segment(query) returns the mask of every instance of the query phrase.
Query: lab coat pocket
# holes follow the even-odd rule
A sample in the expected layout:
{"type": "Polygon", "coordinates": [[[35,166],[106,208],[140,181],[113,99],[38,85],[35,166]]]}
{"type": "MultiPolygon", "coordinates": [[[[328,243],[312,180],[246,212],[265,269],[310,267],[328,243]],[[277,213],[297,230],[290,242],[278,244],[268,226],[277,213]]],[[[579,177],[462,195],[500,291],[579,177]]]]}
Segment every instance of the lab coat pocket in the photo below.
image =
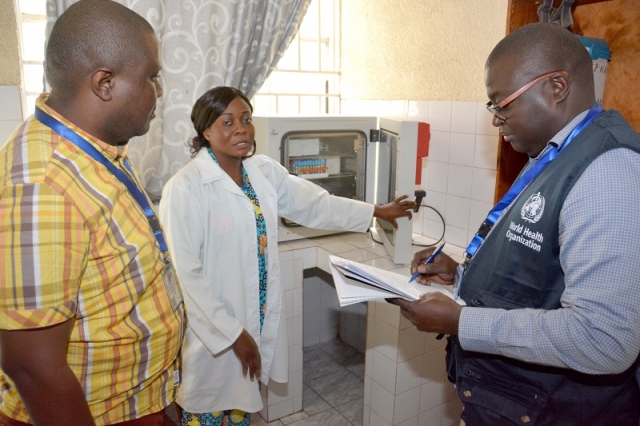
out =
{"type": "Polygon", "coordinates": [[[534,426],[538,420],[539,414],[546,404],[547,396],[533,386],[512,382],[474,370],[467,370],[460,375],[457,385],[458,394],[465,407],[461,418],[469,424],[516,425],[534,426]]]}

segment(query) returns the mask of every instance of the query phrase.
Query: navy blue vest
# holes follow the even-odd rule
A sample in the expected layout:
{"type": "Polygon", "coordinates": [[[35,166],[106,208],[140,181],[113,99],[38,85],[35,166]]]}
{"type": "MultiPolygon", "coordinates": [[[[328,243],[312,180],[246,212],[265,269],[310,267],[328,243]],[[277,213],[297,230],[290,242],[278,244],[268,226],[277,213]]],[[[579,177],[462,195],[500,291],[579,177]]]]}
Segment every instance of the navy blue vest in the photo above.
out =
{"type": "MultiPolygon", "coordinates": [[[[564,290],[564,275],[559,263],[558,218],[565,198],[584,171],[593,160],[609,150],[624,147],[640,152],[640,137],[616,111],[606,111],[599,116],[564,149],[562,153],[533,180],[494,227],[470,263],[462,281],[461,296],[469,306],[509,309],[529,308],[549,310],[559,308],[561,295],[564,290]]],[[[468,426],[483,425],[569,425],[638,426],[640,417],[640,392],[635,376],[640,360],[624,373],[615,375],[588,375],[572,370],[531,364],[500,356],[464,351],[455,336],[449,339],[447,358],[449,378],[454,383],[465,408],[461,416],[468,426]]]]}

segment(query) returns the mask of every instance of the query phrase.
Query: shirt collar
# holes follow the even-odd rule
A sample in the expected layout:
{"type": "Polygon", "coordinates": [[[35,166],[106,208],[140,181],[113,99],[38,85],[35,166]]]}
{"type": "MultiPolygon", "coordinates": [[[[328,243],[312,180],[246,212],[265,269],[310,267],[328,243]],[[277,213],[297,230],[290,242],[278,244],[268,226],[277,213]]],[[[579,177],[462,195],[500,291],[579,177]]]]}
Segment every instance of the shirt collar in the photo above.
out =
{"type": "Polygon", "coordinates": [[[561,148],[565,142],[567,138],[571,133],[576,126],[585,118],[589,111],[590,110],[585,110],[579,114],[575,117],[557,133],[551,139],[540,153],[535,157],[530,160],[537,160],[541,158],[547,151],[553,147],[561,148]]]}
{"type": "Polygon", "coordinates": [[[114,146],[100,140],[84,131],[66,119],[46,104],[50,93],[43,93],[36,99],[36,106],[49,115],[53,117],[67,127],[88,141],[97,148],[108,158],[112,160],[126,156],[128,144],[121,147],[114,146]]]}

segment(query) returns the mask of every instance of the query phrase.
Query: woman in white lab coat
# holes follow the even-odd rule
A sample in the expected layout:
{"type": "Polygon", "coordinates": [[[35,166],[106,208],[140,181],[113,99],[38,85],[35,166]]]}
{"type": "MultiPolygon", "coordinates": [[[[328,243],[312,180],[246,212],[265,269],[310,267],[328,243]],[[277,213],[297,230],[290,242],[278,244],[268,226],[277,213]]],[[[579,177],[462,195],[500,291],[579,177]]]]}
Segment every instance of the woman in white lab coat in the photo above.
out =
{"type": "Polygon", "coordinates": [[[315,184],[289,174],[285,168],[271,158],[260,155],[252,156],[255,146],[251,103],[241,91],[230,87],[217,87],[206,92],[194,105],[191,116],[197,135],[190,144],[194,158],[165,185],[160,204],[160,216],[177,271],[186,305],[189,325],[182,351],[182,382],[177,395],[177,403],[182,408],[182,425],[249,425],[250,414],[263,408],[258,381],[267,384],[270,379],[280,383],[288,380],[288,347],[282,283],[278,259],[277,220],[279,215],[307,227],[362,232],[367,230],[374,215],[395,224],[395,218],[409,216],[416,204],[401,197],[389,204],[378,206],[331,195],[315,184]]]}

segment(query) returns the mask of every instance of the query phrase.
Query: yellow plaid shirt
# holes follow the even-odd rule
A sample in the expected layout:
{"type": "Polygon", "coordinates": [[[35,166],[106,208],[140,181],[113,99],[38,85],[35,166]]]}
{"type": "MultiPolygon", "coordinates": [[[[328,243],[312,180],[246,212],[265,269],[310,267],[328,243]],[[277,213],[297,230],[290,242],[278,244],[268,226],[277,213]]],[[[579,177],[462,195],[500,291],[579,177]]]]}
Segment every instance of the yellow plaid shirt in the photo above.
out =
{"type": "MultiPolygon", "coordinates": [[[[97,424],[108,424],[140,417],[161,410],[173,401],[179,350],[182,342],[185,324],[183,303],[173,309],[163,279],[164,266],[161,252],[144,213],[123,184],[101,164],[32,116],[19,127],[0,150],[0,328],[8,330],[32,329],[58,324],[74,317],[76,323],[69,340],[67,361],[80,383],[97,424]]],[[[47,94],[38,99],[37,106],[88,140],[112,163],[126,172],[123,162],[124,152],[92,137],[72,125],[45,105],[47,94]]],[[[20,421],[29,422],[28,415],[12,381],[5,375],[0,375],[3,414],[20,421]]]]}

